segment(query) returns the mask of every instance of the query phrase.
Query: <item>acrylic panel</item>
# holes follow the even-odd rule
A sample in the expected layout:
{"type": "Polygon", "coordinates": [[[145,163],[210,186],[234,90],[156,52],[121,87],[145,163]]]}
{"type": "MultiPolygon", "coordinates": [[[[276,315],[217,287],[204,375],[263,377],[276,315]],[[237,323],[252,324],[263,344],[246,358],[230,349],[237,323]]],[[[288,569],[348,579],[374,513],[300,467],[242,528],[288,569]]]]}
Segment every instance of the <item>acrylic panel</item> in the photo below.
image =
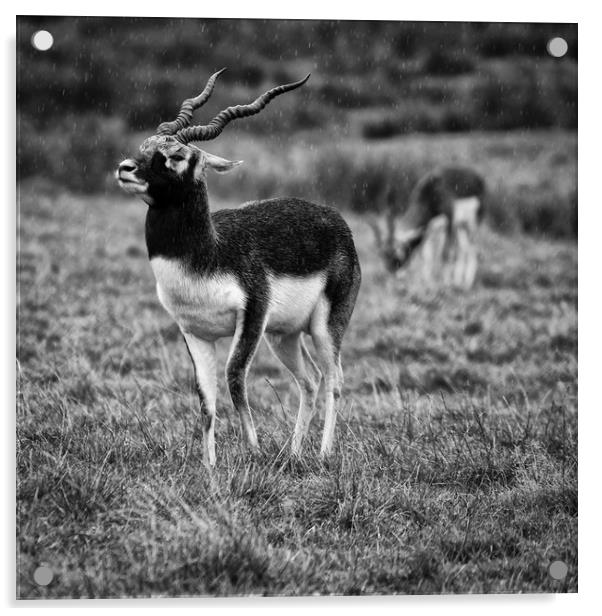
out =
{"type": "Polygon", "coordinates": [[[18,199],[17,310],[17,598],[193,597],[577,592],[577,24],[62,17],[17,17],[17,189],[18,199]]]}

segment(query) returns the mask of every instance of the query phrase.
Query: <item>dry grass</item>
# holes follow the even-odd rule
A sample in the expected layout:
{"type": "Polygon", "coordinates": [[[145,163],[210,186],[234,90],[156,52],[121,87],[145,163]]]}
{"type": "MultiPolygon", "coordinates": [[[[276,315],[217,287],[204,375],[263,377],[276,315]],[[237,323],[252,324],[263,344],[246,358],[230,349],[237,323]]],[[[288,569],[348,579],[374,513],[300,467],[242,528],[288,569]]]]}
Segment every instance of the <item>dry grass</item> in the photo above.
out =
{"type": "Polygon", "coordinates": [[[486,230],[482,238],[483,266],[476,288],[470,293],[425,291],[411,281],[388,279],[375,257],[369,231],[360,218],[350,215],[363,266],[364,282],[344,348],[346,383],[338,421],[336,454],[325,465],[315,459],[321,423],[314,420],[304,462],[293,462],[287,453],[297,399],[289,380],[263,345],[249,376],[250,395],[263,452],[253,459],[245,451],[221,380],[218,404],[218,465],[212,476],[202,467],[191,366],[177,329],[158,304],[143,244],[143,205],[127,198],[75,197],[23,187],[20,206],[17,470],[19,598],[229,594],[512,592],[577,591],[577,253],[575,244],[500,237],[486,230]],[[36,587],[32,571],[46,562],[56,575],[48,588],[36,587]],[[570,572],[563,582],[553,581],[546,569],[556,558],[567,562],[570,572]]]}

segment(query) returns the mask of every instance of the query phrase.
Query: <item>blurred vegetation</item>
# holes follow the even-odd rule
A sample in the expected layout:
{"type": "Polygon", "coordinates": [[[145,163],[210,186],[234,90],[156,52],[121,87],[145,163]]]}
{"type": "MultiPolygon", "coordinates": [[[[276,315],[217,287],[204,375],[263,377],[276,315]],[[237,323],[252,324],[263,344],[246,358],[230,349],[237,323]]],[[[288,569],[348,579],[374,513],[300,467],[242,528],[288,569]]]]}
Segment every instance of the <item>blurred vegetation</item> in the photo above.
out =
{"type": "MultiPolygon", "coordinates": [[[[281,119],[290,130],[331,123],[338,110],[388,108],[394,133],[453,128],[455,113],[459,127],[481,129],[554,126],[575,128],[577,83],[576,73],[577,25],[415,22],[95,18],[32,18],[19,19],[18,38],[19,68],[19,104],[21,113],[31,119],[37,127],[47,127],[70,111],[125,117],[129,128],[148,130],[175,113],[178,103],[203,85],[208,75],[223,66],[229,67],[213,97],[218,104],[228,104],[237,99],[246,100],[264,86],[294,80],[311,71],[313,75],[302,96],[289,99],[289,105],[315,103],[316,109],[299,110],[281,119]],[[37,52],[30,44],[30,36],[40,27],[51,29],[56,43],[49,52],[37,52]],[[546,50],[547,40],[561,34],[568,42],[570,55],[560,60],[550,58],[546,50]]],[[[255,122],[246,124],[245,129],[260,131],[265,127],[255,122]]],[[[374,129],[368,122],[366,132],[374,129]]]]}
{"type": "MultiPolygon", "coordinates": [[[[254,197],[271,195],[275,187],[362,211],[405,200],[413,182],[432,165],[453,162],[454,149],[425,154],[394,138],[415,133],[457,133],[513,130],[521,141],[522,131],[575,130],[577,126],[577,29],[575,24],[307,21],[125,18],[19,17],[17,30],[19,135],[18,146],[18,178],[38,176],[72,190],[94,192],[115,188],[111,175],[117,161],[130,154],[142,135],[151,132],[160,122],[174,117],[182,100],[201,90],[212,71],[228,66],[205,110],[197,113],[198,122],[205,122],[226,105],[249,101],[273,84],[293,81],[311,71],[311,80],[295,96],[283,97],[273,109],[227,131],[238,139],[231,155],[240,159],[247,140],[254,143],[245,159],[266,161],[266,165],[249,167],[241,181],[217,189],[219,194],[254,197]],[[31,35],[40,28],[51,30],[56,44],[47,52],[36,51],[30,44],[31,35]],[[549,57],[545,45],[554,35],[567,39],[569,52],[562,60],[549,57]],[[282,180],[282,158],[295,161],[282,180]],[[291,144],[310,144],[302,149],[291,144]]],[[[505,155],[515,166],[529,164],[534,175],[525,191],[508,177],[496,187],[490,221],[497,228],[566,236],[576,236],[576,186],[564,184],[558,193],[556,181],[537,159],[522,156],[505,142],[505,155]]],[[[556,137],[554,152],[564,158],[566,172],[576,175],[575,140],[568,134],[563,153],[562,137],[556,137]]],[[[480,165],[489,176],[499,155],[488,159],[460,156],[465,164],[480,165]]],[[[493,149],[500,139],[491,137],[490,144],[493,149]]],[[[490,156],[486,148],[478,155],[490,156]]]]}
{"type": "Polygon", "coordinates": [[[577,238],[577,138],[575,132],[549,131],[424,135],[412,135],[381,141],[362,142],[354,138],[343,138],[330,141],[311,135],[290,141],[260,144],[251,136],[223,135],[216,152],[227,157],[242,159],[246,162],[232,174],[223,176],[212,174],[208,181],[211,194],[224,200],[236,202],[243,195],[255,198],[266,198],[278,195],[293,195],[363,214],[370,212],[382,212],[390,208],[401,214],[407,206],[411,190],[423,175],[434,168],[448,164],[468,165],[480,172],[486,180],[487,192],[485,203],[486,220],[490,227],[505,233],[521,232],[559,238],[577,238]]]}

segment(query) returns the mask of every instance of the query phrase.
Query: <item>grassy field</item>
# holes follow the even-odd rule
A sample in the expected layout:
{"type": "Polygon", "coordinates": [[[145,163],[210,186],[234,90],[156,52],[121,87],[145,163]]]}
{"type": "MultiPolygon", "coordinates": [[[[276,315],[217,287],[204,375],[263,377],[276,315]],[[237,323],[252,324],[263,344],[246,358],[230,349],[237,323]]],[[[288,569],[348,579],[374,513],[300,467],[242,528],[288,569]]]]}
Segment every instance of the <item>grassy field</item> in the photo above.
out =
{"type": "MultiPolygon", "coordinates": [[[[297,398],[288,377],[262,344],[249,377],[249,392],[263,453],[252,459],[246,452],[221,378],[217,430],[218,464],[212,476],[202,467],[192,370],[180,333],[158,303],[143,240],[144,205],[126,197],[81,197],[42,191],[34,185],[21,187],[20,204],[17,460],[18,546],[18,598],[266,594],[271,595],[475,592],[575,592],[577,588],[577,249],[575,243],[500,236],[484,228],[481,238],[482,266],[476,287],[469,293],[422,289],[411,276],[399,281],[386,276],[374,252],[370,230],[359,216],[348,214],[363,266],[363,284],[343,352],[346,381],[337,428],[336,453],[326,464],[316,460],[321,426],[315,417],[304,461],[291,461],[288,451],[297,398]],[[41,563],[51,567],[55,577],[48,587],[37,587],[32,574],[41,563]],[[568,564],[568,576],[560,583],[549,576],[548,565],[559,558],[568,564]]],[[[220,372],[227,352],[227,340],[220,345],[220,372]]]]}

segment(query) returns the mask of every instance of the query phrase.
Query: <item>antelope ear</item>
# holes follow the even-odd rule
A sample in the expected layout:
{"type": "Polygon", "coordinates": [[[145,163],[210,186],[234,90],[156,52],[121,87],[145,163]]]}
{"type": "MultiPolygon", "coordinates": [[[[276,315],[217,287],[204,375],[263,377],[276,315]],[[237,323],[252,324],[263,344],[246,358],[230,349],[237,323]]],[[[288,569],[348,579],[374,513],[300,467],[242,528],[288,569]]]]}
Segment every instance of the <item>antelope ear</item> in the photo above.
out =
{"type": "Polygon", "coordinates": [[[209,153],[203,151],[205,166],[210,168],[219,173],[227,173],[235,167],[242,164],[243,160],[237,161],[231,161],[209,153]]]}

